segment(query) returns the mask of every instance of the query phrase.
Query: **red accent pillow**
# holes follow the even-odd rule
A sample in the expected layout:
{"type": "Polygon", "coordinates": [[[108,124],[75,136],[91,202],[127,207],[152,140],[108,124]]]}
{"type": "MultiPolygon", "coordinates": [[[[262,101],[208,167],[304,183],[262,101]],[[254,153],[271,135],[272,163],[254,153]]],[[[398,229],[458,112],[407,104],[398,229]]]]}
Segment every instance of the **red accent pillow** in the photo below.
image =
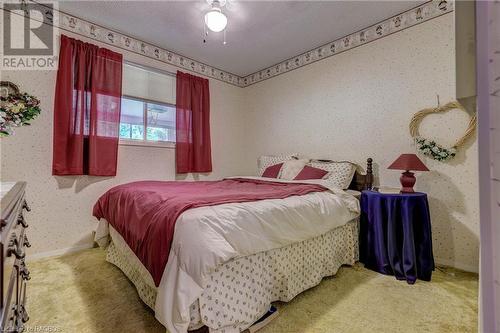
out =
{"type": "Polygon", "coordinates": [[[266,168],[262,175],[262,177],[271,178],[278,178],[279,173],[283,165],[283,163],[278,163],[280,164],[273,165],[266,168]]]}
{"type": "Polygon", "coordinates": [[[318,179],[322,179],[327,173],[328,175],[328,171],[327,171],[309,166],[305,166],[294,179],[295,180],[299,180],[318,179]]]}

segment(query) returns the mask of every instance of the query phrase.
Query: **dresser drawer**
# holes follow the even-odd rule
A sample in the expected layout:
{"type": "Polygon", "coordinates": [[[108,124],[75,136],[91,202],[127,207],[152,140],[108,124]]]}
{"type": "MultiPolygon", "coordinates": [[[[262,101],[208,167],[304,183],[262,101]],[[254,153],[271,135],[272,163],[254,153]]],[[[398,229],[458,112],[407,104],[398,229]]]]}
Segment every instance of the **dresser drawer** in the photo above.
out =
{"type": "Polygon", "coordinates": [[[16,300],[16,286],[18,282],[18,272],[16,267],[12,264],[9,276],[5,280],[5,285],[4,289],[6,292],[2,309],[3,310],[2,317],[2,327],[4,331],[9,332],[13,332],[13,323],[12,319],[15,315],[15,311],[17,307],[15,302],[16,300]]]}
{"type": "Polygon", "coordinates": [[[4,332],[23,332],[24,330],[25,324],[29,319],[25,304],[26,304],[26,298],[27,282],[29,279],[29,273],[26,268],[24,259],[20,260],[16,260],[10,281],[13,283],[12,294],[6,305],[4,316],[5,319],[3,324],[4,332]]]}
{"type": "MultiPolygon", "coordinates": [[[[26,254],[26,248],[31,246],[28,239],[26,233],[27,223],[25,228],[20,222],[17,223],[20,223],[11,229],[6,248],[5,253],[6,258],[24,259],[26,254]]],[[[17,221],[24,221],[21,223],[25,223],[22,213],[17,221]]]]}
{"type": "Polygon", "coordinates": [[[30,246],[26,232],[28,226],[24,218],[24,213],[29,210],[24,197],[24,191],[26,184],[22,182],[18,182],[12,188],[1,200],[1,204],[2,212],[0,224],[0,235],[1,271],[0,276],[2,281],[0,285],[1,289],[0,332],[23,332],[25,323],[29,318],[25,308],[27,285],[27,281],[31,278],[25,262],[26,248],[30,246]]]}
{"type": "Polygon", "coordinates": [[[6,273],[10,269],[10,276],[4,282],[6,294],[3,300],[4,305],[3,322],[4,331],[11,332],[23,332],[24,323],[29,319],[25,306],[26,296],[26,282],[31,278],[30,273],[26,265],[25,256],[26,248],[30,246],[26,233],[26,228],[21,224],[12,229],[11,237],[8,245],[6,263],[4,270],[6,273]]]}

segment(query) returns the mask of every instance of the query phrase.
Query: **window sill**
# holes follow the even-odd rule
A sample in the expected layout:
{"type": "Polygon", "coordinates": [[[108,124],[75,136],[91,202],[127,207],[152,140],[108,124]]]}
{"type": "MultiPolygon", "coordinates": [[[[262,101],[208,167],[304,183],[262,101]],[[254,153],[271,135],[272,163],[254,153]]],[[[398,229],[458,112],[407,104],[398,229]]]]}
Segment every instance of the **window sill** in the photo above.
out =
{"type": "Polygon", "coordinates": [[[176,144],[174,143],[176,142],[155,142],[151,141],[135,140],[128,140],[120,139],[119,141],[119,145],[128,146],[138,146],[147,147],[160,148],[175,149],[176,144]]]}

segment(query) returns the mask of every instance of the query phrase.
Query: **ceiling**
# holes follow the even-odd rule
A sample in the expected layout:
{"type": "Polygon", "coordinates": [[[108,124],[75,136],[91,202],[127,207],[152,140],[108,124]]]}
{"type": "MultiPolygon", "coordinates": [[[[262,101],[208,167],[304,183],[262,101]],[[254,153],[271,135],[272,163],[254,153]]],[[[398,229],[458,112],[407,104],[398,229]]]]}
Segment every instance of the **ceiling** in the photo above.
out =
{"type": "Polygon", "coordinates": [[[246,76],[319,46],[376,23],[426,2],[426,1],[241,1],[230,0],[223,10],[228,17],[227,36],[228,44],[222,45],[222,33],[210,33],[206,43],[203,43],[203,15],[210,8],[205,0],[196,1],[59,1],[59,10],[153,44],[201,62],[240,76],[246,76]]]}

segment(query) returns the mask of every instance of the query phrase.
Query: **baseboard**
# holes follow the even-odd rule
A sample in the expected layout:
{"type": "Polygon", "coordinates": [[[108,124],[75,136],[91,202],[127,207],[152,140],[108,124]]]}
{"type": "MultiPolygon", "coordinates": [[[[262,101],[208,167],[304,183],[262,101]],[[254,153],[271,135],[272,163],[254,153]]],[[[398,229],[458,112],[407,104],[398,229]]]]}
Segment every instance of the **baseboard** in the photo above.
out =
{"type": "Polygon", "coordinates": [[[445,266],[456,268],[464,271],[476,273],[479,273],[479,267],[475,265],[466,264],[458,262],[452,261],[454,260],[439,259],[435,259],[435,263],[436,265],[445,266]]]}
{"type": "Polygon", "coordinates": [[[27,261],[37,260],[40,259],[54,257],[58,256],[65,255],[89,249],[94,247],[94,243],[87,243],[89,244],[84,244],[75,246],[73,247],[44,252],[37,253],[31,254],[27,256],[27,261]]]}

